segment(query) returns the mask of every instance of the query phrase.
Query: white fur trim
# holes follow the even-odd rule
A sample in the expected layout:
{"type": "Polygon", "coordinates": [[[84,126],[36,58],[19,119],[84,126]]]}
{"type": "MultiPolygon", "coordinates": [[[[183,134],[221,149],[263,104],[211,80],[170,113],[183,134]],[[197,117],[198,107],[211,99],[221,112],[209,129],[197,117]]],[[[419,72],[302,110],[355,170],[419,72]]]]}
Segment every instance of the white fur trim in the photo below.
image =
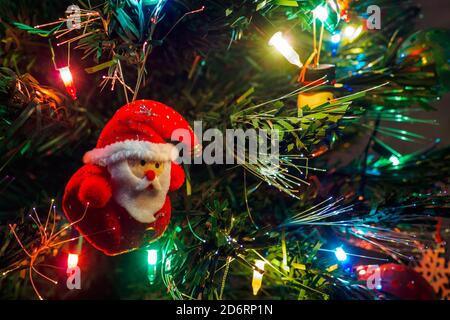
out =
{"type": "Polygon", "coordinates": [[[90,151],[86,152],[83,158],[84,163],[96,164],[102,166],[107,166],[112,163],[115,163],[122,160],[133,158],[150,160],[155,161],[174,161],[178,155],[178,150],[173,144],[167,143],[154,143],[146,141],[132,140],[125,140],[123,141],[114,143],[102,148],[96,148],[90,151]]]}

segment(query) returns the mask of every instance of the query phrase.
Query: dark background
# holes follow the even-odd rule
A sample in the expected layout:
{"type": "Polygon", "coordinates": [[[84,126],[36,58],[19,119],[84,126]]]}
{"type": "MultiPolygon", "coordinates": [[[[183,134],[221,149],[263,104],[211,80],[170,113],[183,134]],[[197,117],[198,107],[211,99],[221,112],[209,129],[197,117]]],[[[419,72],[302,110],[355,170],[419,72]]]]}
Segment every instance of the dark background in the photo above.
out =
{"type": "MultiPolygon", "coordinates": [[[[422,7],[422,18],[417,21],[417,27],[421,29],[432,28],[450,28],[450,0],[416,0],[422,7]]],[[[436,112],[426,113],[423,116],[429,119],[435,119],[439,121],[439,126],[428,126],[415,131],[428,136],[431,138],[441,138],[441,147],[450,144],[450,118],[449,114],[450,100],[450,95],[446,94],[440,101],[431,104],[438,109],[436,112]]]]}

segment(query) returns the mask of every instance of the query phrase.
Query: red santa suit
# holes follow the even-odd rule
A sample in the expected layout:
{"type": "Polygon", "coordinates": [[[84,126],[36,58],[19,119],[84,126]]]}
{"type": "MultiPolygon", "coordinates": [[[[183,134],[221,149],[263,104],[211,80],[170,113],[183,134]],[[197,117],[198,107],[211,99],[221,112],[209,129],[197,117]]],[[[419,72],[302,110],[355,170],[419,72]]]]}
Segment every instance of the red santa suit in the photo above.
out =
{"type": "Polygon", "coordinates": [[[117,255],[140,247],[160,237],[170,224],[171,204],[167,192],[176,190],[184,184],[185,174],[181,166],[173,162],[178,153],[174,145],[164,140],[174,139],[184,144],[189,151],[198,148],[198,141],[189,124],[175,111],[162,103],[146,100],[140,100],[128,104],[118,110],[105,127],[100,135],[96,148],[86,153],[83,159],[85,163],[71,178],[66,187],[63,199],[63,209],[67,217],[84,237],[88,241],[96,248],[108,255],[117,255]],[[128,169],[127,159],[154,161],[160,161],[167,164],[161,189],[154,191],[135,190],[134,177],[128,169]],[[136,193],[136,199],[132,198],[136,193]]]}

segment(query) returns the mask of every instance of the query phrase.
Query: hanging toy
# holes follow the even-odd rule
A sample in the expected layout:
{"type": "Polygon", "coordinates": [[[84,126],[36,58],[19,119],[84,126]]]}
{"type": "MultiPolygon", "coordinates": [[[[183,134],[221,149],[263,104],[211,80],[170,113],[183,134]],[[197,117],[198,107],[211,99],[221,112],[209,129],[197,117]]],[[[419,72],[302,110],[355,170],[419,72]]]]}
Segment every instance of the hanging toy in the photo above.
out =
{"type": "Polygon", "coordinates": [[[171,108],[161,103],[148,100],[141,100],[130,103],[119,109],[105,126],[101,133],[95,148],[84,155],[83,160],[85,164],[72,176],[67,185],[63,199],[63,209],[67,217],[90,244],[108,255],[115,255],[130,251],[158,238],[164,233],[170,221],[171,203],[167,193],[178,189],[184,184],[185,174],[181,166],[173,161],[179,155],[176,146],[165,141],[173,138],[183,144],[184,150],[192,151],[198,148],[198,140],[186,120],[171,108]],[[171,136],[177,129],[177,135],[171,136]]]}
{"type": "MultiPolygon", "coordinates": [[[[301,76],[300,82],[302,86],[311,85],[335,85],[335,65],[329,64],[320,64],[316,66],[312,65],[308,65],[303,68],[302,73],[304,73],[304,77],[301,76]]],[[[329,91],[328,87],[325,89],[314,89],[314,91],[308,91],[299,93],[297,103],[299,110],[307,106],[311,109],[321,105],[334,99],[333,93],[329,91]]]]}
{"type": "MultiPolygon", "coordinates": [[[[312,11],[313,31],[313,45],[314,49],[313,53],[309,58],[301,70],[299,78],[299,81],[302,86],[312,85],[310,86],[333,85],[335,82],[335,65],[329,64],[320,64],[320,58],[322,47],[325,25],[329,15],[327,6],[318,6],[312,11]],[[316,27],[316,20],[319,20],[321,24],[319,40],[318,45],[316,40],[317,36],[316,27]]],[[[314,91],[299,92],[297,105],[299,110],[300,110],[307,106],[312,109],[334,99],[333,93],[326,90],[319,90],[315,89],[314,91]]]]}

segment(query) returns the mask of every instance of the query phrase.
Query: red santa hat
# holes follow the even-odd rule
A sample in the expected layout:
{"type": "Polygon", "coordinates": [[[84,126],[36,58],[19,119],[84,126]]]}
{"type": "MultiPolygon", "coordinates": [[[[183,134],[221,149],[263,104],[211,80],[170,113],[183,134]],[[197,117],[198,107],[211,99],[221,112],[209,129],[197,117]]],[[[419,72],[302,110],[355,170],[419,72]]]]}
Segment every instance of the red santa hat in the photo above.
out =
{"type": "Polygon", "coordinates": [[[199,147],[197,138],[192,129],[184,118],[178,113],[171,108],[159,102],[148,100],[139,100],[130,103],[120,108],[105,126],[100,135],[96,147],[85,154],[83,158],[84,163],[97,164],[95,165],[106,166],[112,163],[131,158],[142,159],[153,161],[174,161],[178,155],[178,150],[173,144],[165,142],[167,140],[174,139],[184,144],[190,152],[198,150],[199,147]]]}

